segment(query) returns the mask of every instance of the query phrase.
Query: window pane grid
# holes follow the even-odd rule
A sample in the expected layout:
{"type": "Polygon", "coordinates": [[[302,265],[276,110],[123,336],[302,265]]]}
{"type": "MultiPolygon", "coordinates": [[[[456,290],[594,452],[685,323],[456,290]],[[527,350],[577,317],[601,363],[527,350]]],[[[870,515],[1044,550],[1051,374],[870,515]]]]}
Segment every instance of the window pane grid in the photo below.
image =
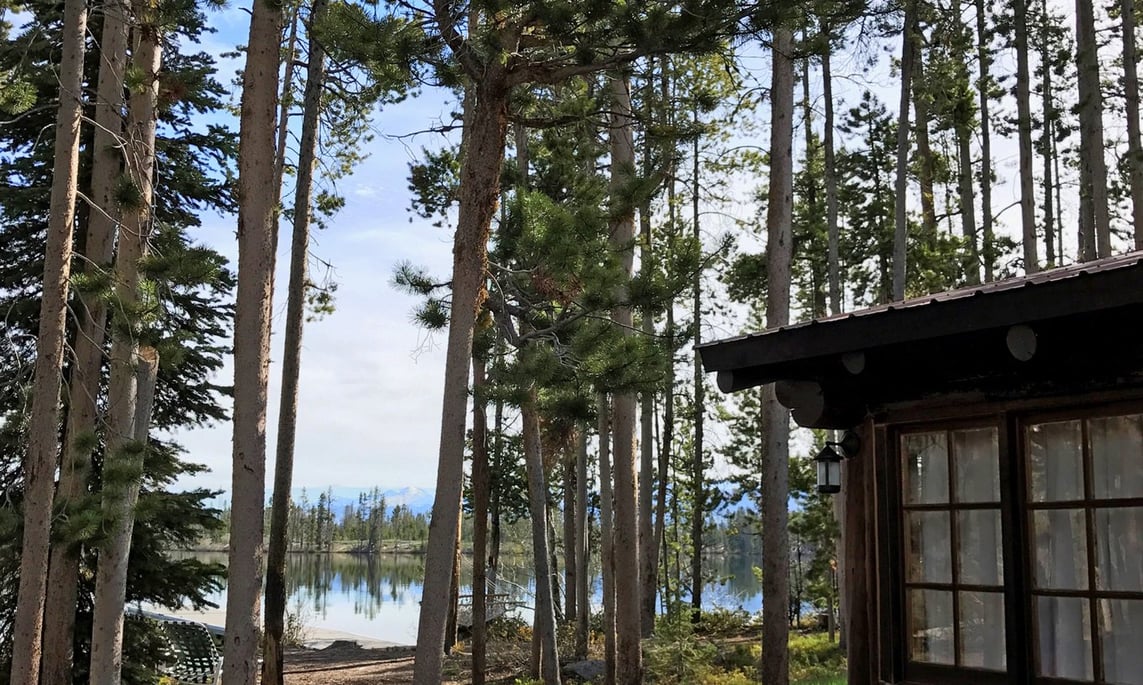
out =
{"type": "Polygon", "coordinates": [[[910,630],[909,659],[914,662],[941,664],[976,670],[1005,671],[1007,658],[1004,619],[1003,566],[999,525],[1001,517],[999,475],[998,428],[988,427],[902,435],[901,440],[906,569],[906,612],[910,630]],[[970,528],[983,521],[990,530],[981,532],[970,528]]]}
{"type": "Polygon", "coordinates": [[[1121,685],[1143,685],[1143,582],[1143,561],[1134,545],[1114,546],[1116,540],[1139,540],[1138,531],[1143,530],[1143,498],[1135,496],[1143,466],[1143,416],[1100,418],[1031,426],[1027,429],[1028,495],[1028,520],[1033,568],[1033,603],[1038,675],[1121,685]],[[1044,560],[1053,561],[1053,555],[1058,556],[1051,571],[1065,571],[1063,579],[1055,577],[1041,585],[1044,560]],[[1036,443],[1036,434],[1064,436],[1064,449],[1036,443]],[[1072,544],[1073,557],[1070,572],[1066,560],[1068,549],[1053,549],[1060,542],[1072,544]],[[1076,587],[1066,587],[1068,572],[1073,573],[1076,587]],[[1078,482],[1054,482],[1053,475],[1060,481],[1079,475],[1078,482]],[[1115,433],[1116,428],[1124,428],[1131,434],[1126,437],[1115,433]],[[1069,445],[1068,437],[1080,439],[1069,445]]]}

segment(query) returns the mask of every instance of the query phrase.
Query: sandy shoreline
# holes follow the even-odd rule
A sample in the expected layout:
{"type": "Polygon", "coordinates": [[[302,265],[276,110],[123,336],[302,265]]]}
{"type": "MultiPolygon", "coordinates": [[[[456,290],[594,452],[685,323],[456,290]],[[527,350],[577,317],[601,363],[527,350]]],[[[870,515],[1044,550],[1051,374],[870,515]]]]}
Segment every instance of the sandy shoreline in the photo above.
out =
{"type": "MultiPolygon", "coordinates": [[[[305,637],[302,643],[304,647],[311,649],[322,649],[338,641],[356,642],[364,649],[376,649],[409,646],[403,644],[348,632],[313,626],[307,626],[304,630],[305,637]]],[[[165,615],[196,621],[212,626],[225,627],[225,610],[220,608],[198,611],[187,609],[182,609],[175,611],[166,610],[159,612],[165,615]]]]}

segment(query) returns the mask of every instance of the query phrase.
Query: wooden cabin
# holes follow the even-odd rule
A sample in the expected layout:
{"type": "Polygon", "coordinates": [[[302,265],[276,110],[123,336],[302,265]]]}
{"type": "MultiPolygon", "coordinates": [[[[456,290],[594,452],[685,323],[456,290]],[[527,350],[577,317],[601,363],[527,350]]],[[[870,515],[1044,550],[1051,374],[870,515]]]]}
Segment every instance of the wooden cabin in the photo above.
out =
{"type": "Polygon", "coordinates": [[[845,583],[849,598],[848,633],[850,684],[901,683],[1084,683],[1143,685],[1143,252],[1117,257],[793,325],[701,346],[702,362],[725,393],[776,382],[776,394],[801,426],[855,431],[861,447],[844,462],[845,583]]]}

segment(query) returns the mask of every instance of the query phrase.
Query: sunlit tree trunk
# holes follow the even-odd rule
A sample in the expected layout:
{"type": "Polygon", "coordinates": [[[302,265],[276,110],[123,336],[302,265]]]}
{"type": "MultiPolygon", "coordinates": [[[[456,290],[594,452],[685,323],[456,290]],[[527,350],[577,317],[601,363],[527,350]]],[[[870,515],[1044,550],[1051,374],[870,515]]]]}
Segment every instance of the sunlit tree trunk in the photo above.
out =
{"type": "Polygon", "coordinates": [[[238,194],[238,281],[235,305],[232,497],[232,517],[229,550],[223,672],[223,681],[230,685],[253,685],[260,673],[256,663],[262,587],[266,443],[265,439],[270,353],[270,336],[278,192],[266,192],[276,181],[275,127],[278,98],[282,12],[280,3],[254,0],[243,81],[240,123],[238,194]]]}
{"type": "MultiPolygon", "coordinates": [[[[92,208],[88,215],[86,237],[84,241],[84,274],[111,271],[119,209],[114,193],[123,168],[124,92],[124,71],[127,58],[127,6],[118,0],[106,0],[103,5],[103,23],[100,44],[100,64],[94,113],[95,125],[92,147],[91,196],[92,208]]],[[[106,299],[97,294],[78,294],[79,332],[74,341],[74,359],[69,386],[67,419],[56,499],[56,509],[70,514],[79,505],[87,491],[96,439],[95,431],[101,385],[108,312],[106,299]]],[[[58,540],[51,549],[43,634],[43,681],[52,685],[71,682],[81,540],[58,540]]]]}
{"type": "Polygon", "coordinates": [[[28,445],[23,461],[24,484],[23,531],[17,604],[12,627],[13,638],[11,684],[28,685],[39,682],[42,648],[43,610],[45,600],[55,469],[59,452],[60,393],[76,197],[82,98],[83,53],[87,14],[86,3],[81,0],[65,0],[61,55],[58,70],[60,93],[55,129],[54,157],[36,357],[34,371],[28,445]]]}
{"type": "Polygon", "coordinates": [[[144,79],[143,86],[133,90],[130,100],[126,147],[127,174],[137,193],[137,206],[124,206],[114,271],[115,291],[118,311],[126,312],[125,318],[117,319],[113,327],[108,398],[108,421],[102,485],[103,514],[108,533],[99,556],[94,602],[91,650],[91,681],[116,685],[120,681],[127,570],[136,505],[141,485],[146,428],[135,424],[139,419],[136,396],[145,390],[136,386],[138,342],[133,333],[139,323],[130,319],[140,307],[140,260],[147,255],[147,242],[152,227],[153,179],[162,47],[157,15],[146,4],[136,3],[134,12],[137,23],[130,68],[144,79]]]}
{"type": "Polygon", "coordinates": [[[324,48],[314,35],[314,29],[326,16],[327,0],[313,0],[307,32],[309,49],[295,190],[280,402],[277,429],[276,456],[265,587],[265,630],[262,669],[262,684],[283,685],[285,615],[287,598],[286,577],[286,556],[288,549],[288,518],[296,439],[302,346],[307,288],[310,229],[313,201],[314,174],[318,144],[318,133],[326,75],[326,61],[324,48]]]}
{"type": "MultiPolygon", "coordinates": [[[[638,555],[638,510],[635,447],[637,404],[635,394],[627,389],[615,393],[613,401],[613,473],[614,507],[613,560],[615,571],[616,680],[619,685],[635,685],[642,682],[640,569],[638,555]]],[[[612,188],[612,212],[611,243],[628,280],[633,274],[635,226],[634,209],[624,199],[623,189],[631,180],[635,171],[630,91],[627,76],[612,75],[611,88],[614,110],[610,127],[612,188]]],[[[633,308],[626,302],[627,290],[624,284],[618,294],[618,303],[612,310],[611,319],[623,335],[630,335],[633,324],[633,308]]]]}
{"type": "Polygon", "coordinates": [[[475,96],[470,127],[466,127],[459,188],[459,206],[453,253],[452,300],[446,358],[438,473],[425,563],[424,599],[421,605],[414,676],[414,685],[439,685],[441,678],[451,570],[461,502],[461,488],[464,477],[464,459],[469,367],[476,314],[484,298],[484,279],[490,223],[498,203],[499,183],[507,130],[507,86],[501,67],[491,66],[485,79],[475,86],[475,96]]]}
{"type": "MultiPolygon", "coordinates": [[[[767,432],[762,457],[762,491],[763,621],[761,681],[773,685],[780,685],[789,682],[788,655],[789,548],[788,531],[788,450],[789,420],[787,410],[778,403],[772,385],[766,387],[767,432]]],[[[789,322],[792,245],[791,227],[793,198],[793,172],[792,151],[794,94],[793,35],[789,28],[779,27],[774,30],[771,106],[770,174],[767,207],[767,327],[776,328],[789,322]]]]}

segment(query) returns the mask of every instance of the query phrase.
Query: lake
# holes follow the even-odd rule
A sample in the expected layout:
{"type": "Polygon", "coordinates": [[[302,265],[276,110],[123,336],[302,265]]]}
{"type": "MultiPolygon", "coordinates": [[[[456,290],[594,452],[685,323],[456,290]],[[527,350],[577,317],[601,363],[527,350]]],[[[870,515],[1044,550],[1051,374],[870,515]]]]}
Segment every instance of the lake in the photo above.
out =
{"type": "MultiPolygon", "coordinates": [[[[424,570],[424,557],[404,554],[359,555],[351,554],[295,554],[288,556],[287,583],[289,594],[288,611],[297,615],[307,628],[347,633],[400,644],[415,644],[424,570]]],[[[708,583],[704,591],[704,605],[708,608],[718,607],[756,612],[761,608],[761,586],[752,569],[751,560],[739,556],[708,559],[708,571],[719,580],[708,583]]],[[[534,580],[528,556],[503,557],[500,573],[502,578],[518,587],[517,597],[528,605],[518,613],[530,621],[534,580]]],[[[226,564],[226,554],[221,552],[185,552],[176,554],[190,556],[209,562],[226,564]]],[[[462,572],[463,594],[470,592],[471,564],[466,557],[462,572]]],[[[602,599],[599,578],[596,574],[593,590],[593,604],[597,610],[602,599]]],[[[210,596],[212,602],[224,607],[226,597],[224,589],[210,596]]],[[[221,619],[214,617],[207,623],[220,623],[221,619]]]]}

